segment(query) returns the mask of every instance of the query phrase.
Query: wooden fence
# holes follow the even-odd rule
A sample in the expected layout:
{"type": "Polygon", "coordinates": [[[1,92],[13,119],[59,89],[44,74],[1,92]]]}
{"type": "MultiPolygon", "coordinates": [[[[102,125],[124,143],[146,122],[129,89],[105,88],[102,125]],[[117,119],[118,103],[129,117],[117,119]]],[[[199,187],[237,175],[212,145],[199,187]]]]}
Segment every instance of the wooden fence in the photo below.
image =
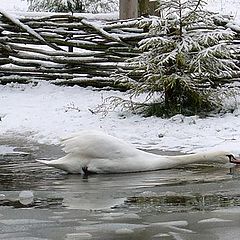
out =
{"type": "MultiPolygon", "coordinates": [[[[146,35],[142,29],[138,28],[136,24],[139,20],[118,21],[94,20],[88,20],[79,14],[75,16],[68,14],[48,14],[48,16],[14,18],[5,12],[2,12],[0,16],[0,80],[2,84],[10,82],[16,82],[25,83],[31,81],[48,80],[58,84],[66,84],[70,85],[77,84],[81,86],[89,85],[102,87],[106,86],[122,88],[126,88],[125,84],[115,82],[111,76],[119,72],[123,73],[132,68],[126,61],[126,60],[139,54],[136,48],[137,42],[146,35]]],[[[138,73],[134,72],[136,78],[138,78],[138,73]]]]}
{"type": "MultiPolygon", "coordinates": [[[[83,15],[77,14],[73,16],[70,14],[47,14],[36,16],[27,15],[23,17],[14,17],[3,11],[0,11],[0,83],[5,84],[11,82],[27,83],[31,81],[48,80],[56,84],[61,84],[102,87],[112,87],[120,89],[126,89],[129,85],[119,81],[117,82],[113,80],[112,75],[128,73],[134,68],[125,60],[140,54],[136,47],[139,41],[147,36],[146,29],[140,28],[138,23],[139,19],[127,20],[110,20],[112,21],[86,19],[83,15]]],[[[218,18],[218,24],[223,26],[230,27],[239,34],[234,44],[240,43],[240,27],[231,24],[223,19],[218,18]]],[[[131,78],[136,80],[141,78],[141,71],[132,71],[131,78]]],[[[240,51],[236,51],[239,56],[240,51]]]]}

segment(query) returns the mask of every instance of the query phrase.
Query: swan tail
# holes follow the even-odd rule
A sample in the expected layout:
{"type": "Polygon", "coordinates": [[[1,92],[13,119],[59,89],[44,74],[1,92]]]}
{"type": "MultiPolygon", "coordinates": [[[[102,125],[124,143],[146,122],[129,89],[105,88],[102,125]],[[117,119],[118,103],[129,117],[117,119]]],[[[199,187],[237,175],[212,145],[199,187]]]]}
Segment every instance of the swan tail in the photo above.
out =
{"type": "Polygon", "coordinates": [[[48,160],[36,159],[36,161],[45,165],[51,166],[54,164],[50,162],[53,162],[49,160],[48,160]]]}
{"type": "Polygon", "coordinates": [[[36,159],[36,161],[45,165],[56,168],[62,170],[63,170],[69,173],[80,174],[78,173],[82,174],[83,171],[82,168],[81,164],[76,166],[75,164],[71,164],[71,161],[68,161],[67,165],[65,161],[65,157],[54,160],[48,160],[36,159]]]}

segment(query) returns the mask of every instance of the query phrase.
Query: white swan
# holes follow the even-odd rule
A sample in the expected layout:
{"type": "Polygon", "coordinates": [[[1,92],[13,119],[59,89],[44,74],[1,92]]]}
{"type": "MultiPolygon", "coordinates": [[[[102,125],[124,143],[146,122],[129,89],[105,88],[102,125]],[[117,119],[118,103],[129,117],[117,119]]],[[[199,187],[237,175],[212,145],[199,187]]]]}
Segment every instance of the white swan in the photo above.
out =
{"type": "Polygon", "coordinates": [[[146,152],[137,149],[133,146],[115,137],[96,131],[83,131],[62,140],[63,149],[68,155],[58,159],[49,161],[45,160],[36,160],[47,165],[72,173],[117,173],[136,172],[149,171],[172,168],[193,163],[208,162],[233,163],[240,164],[240,159],[236,159],[231,153],[222,151],[212,152],[205,152],[194,154],[175,156],[164,156],[146,152]]]}

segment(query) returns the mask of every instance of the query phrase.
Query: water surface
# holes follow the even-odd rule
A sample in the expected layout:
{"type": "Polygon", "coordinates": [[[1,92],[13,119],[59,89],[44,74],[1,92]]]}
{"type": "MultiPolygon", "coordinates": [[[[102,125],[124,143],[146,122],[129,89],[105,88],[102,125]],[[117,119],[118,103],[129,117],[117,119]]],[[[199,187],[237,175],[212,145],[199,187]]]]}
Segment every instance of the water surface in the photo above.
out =
{"type": "Polygon", "coordinates": [[[182,168],[143,173],[94,175],[86,177],[78,175],[69,175],[62,171],[45,166],[34,160],[40,158],[48,158],[53,159],[63,155],[59,147],[55,146],[49,146],[9,139],[1,139],[0,158],[0,239],[34,240],[47,239],[57,240],[66,239],[137,239],[141,240],[156,239],[207,239],[211,240],[220,239],[239,239],[240,231],[240,206],[239,169],[235,168],[233,172],[222,166],[194,165],[182,168]],[[25,190],[32,191],[34,198],[29,204],[22,204],[18,195],[25,190]]]}

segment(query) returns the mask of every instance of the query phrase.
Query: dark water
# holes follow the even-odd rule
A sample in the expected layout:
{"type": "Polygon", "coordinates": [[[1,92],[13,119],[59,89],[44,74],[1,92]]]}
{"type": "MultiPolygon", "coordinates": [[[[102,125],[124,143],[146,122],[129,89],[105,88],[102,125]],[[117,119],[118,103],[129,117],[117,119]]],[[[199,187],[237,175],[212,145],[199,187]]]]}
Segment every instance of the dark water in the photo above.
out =
{"type": "Polygon", "coordinates": [[[63,154],[58,147],[3,139],[0,151],[0,239],[33,240],[51,239],[55,240],[68,239],[137,239],[141,240],[156,239],[207,239],[211,240],[220,239],[239,239],[240,233],[240,200],[239,169],[230,170],[221,166],[196,165],[183,168],[145,173],[93,175],[86,178],[79,175],[69,175],[63,172],[40,164],[34,160],[42,157],[57,158],[63,154]],[[19,194],[26,190],[33,194],[33,199],[27,204],[21,201],[19,194]]]}

